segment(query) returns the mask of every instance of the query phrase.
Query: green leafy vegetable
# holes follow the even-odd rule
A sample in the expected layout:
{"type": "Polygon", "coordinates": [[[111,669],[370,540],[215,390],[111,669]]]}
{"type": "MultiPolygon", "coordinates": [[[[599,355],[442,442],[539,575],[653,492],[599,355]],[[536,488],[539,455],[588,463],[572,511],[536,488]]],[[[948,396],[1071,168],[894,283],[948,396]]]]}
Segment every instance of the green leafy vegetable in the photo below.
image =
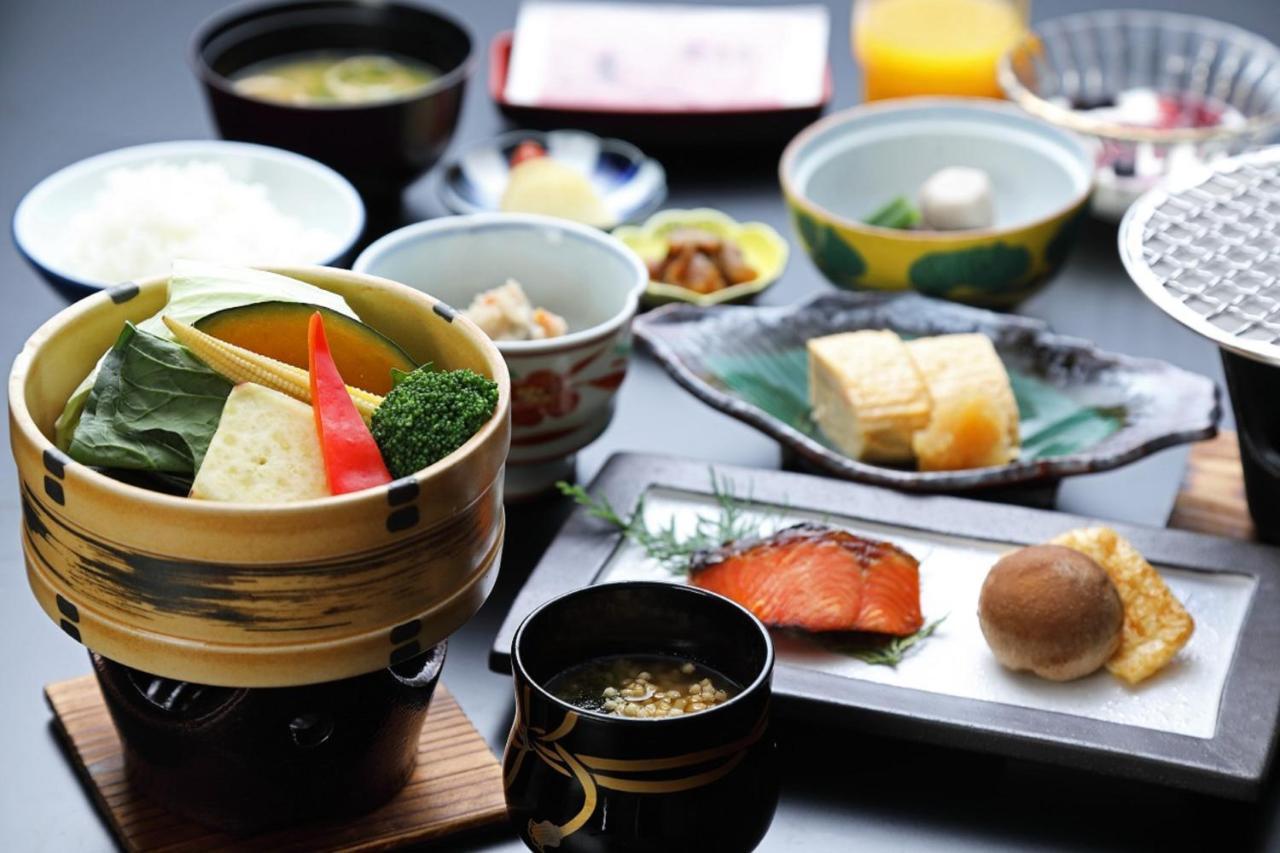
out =
{"type": "MultiPolygon", "coordinates": [[[[393,388],[399,385],[412,374],[410,371],[405,371],[394,367],[390,370],[393,388]]],[[[417,368],[423,370],[430,370],[433,366],[429,362],[417,368]]]]}
{"type": "Polygon", "coordinates": [[[880,227],[896,229],[908,229],[919,223],[921,219],[921,213],[906,196],[899,196],[875,211],[871,216],[863,221],[867,224],[880,227]]]}
{"type": "Polygon", "coordinates": [[[69,444],[69,456],[84,464],[102,467],[190,475],[198,469],[217,426],[232,384],[208,368],[181,346],[142,331],[128,323],[104,359],[69,444]]]}

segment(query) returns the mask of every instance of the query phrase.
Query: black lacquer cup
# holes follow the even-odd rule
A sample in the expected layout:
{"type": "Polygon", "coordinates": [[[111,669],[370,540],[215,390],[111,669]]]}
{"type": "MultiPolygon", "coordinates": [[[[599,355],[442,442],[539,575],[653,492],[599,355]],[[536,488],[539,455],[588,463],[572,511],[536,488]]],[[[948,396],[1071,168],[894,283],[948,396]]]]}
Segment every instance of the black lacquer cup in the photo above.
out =
{"type": "Polygon", "coordinates": [[[398,206],[401,190],[435,163],[444,152],[456,127],[465,87],[473,67],[473,40],[463,24],[439,11],[392,2],[363,2],[359,0],[293,0],[237,7],[202,24],[192,40],[192,62],[220,134],[227,139],[260,143],[299,152],[333,167],[356,185],[373,214],[398,206]],[[278,56],[309,51],[344,49],[389,52],[424,62],[440,72],[440,77],[422,91],[395,99],[366,104],[310,106],[273,103],[239,94],[230,80],[235,73],[255,63],[278,56]]]}
{"type": "Polygon", "coordinates": [[[224,831],[245,834],[321,818],[340,818],[367,812],[393,797],[407,782],[416,766],[419,735],[445,659],[446,642],[418,656],[387,669],[351,678],[299,687],[250,689],[207,686],[161,678],[91,654],[99,685],[123,744],[127,775],[147,796],[174,813],[224,831]]]}
{"type": "Polygon", "coordinates": [[[676,584],[629,582],[586,587],[545,603],[523,622],[513,640],[512,660],[517,711],[504,756],[504,781],[509,818],[522,839],[532,850],[591,851],[711,850],[728,852],[753,850],[768,830],[777,803],[776,747],[768,732],[774,650],[766,628],[744,608],[711,592],[676,584]],[[598,657],[617,655],[666,655],[702,664],[733,680],[742,691],[722,705],[677,717],[638,719],[583,710],[556,697],[544,688],[557,674],[598,657]]]}

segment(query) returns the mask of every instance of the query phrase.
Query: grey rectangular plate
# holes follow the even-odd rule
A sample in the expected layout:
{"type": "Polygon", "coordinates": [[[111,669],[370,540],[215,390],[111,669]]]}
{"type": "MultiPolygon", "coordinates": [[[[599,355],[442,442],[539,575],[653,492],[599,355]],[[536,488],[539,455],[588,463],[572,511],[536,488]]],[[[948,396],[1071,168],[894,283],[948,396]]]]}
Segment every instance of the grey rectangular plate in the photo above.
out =
{"type": "MultiPolygon", "coordinates": [[[[1240,799],[1254,799],[1271,762],[1280,707],[1280,668],[1274,664],[1280,640],[1280,550],[1251,543],[1177,531],[1111,524],[1155,565],[1194,572],[1235,574],[1252,578],[1255,585],[1222,692],[1216,729],[1208,739],[1045,710],[953,696],[832,675],[778,661],[773,688],[780,711],[838,726],[1012,757],[1042,761],[1240,799]]],[[[807,475],[715,465],[716,472],[747,488],[753,501],[945,535],[1013,545],[1041,543],[1067,528],[1089,525],[1090,519],[1059,513],[942,496],[918,496],[807,475]]],[[[511,640],[520,622],[542,602],[572,589],[599,582],[622,537],[580,508],[573,513],[521,590],[495,639],[489,660],[494,671],[509,672],[511,640]]],[[[625,512],[652,486],[703,494],[708,492],[708,462],[658,456],[621,454],[611,457],[591,486],[590,492],[625,512]]]]}

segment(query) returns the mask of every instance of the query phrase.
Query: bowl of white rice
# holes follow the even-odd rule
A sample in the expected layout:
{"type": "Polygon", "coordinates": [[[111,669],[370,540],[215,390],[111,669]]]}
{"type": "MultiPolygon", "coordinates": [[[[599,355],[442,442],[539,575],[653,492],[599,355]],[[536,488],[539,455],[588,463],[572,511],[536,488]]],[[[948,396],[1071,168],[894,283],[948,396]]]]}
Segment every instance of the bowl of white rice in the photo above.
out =
{"type": "Polygon", "coordinates": [[[165,274],[174,259],[208,260],[231,265],[255,266],[308,264],[338,267],[347,263],[366,223],[364,205],[354,187],[334,170],[304,156],[266,146],[228,141],[205,140],[164,142],[135,146],[90,157],[53,173],[30,190],[15,209],[12,225],[14,242],[31,266],[65,296],[75,299],[106,287],[165,274]]]}

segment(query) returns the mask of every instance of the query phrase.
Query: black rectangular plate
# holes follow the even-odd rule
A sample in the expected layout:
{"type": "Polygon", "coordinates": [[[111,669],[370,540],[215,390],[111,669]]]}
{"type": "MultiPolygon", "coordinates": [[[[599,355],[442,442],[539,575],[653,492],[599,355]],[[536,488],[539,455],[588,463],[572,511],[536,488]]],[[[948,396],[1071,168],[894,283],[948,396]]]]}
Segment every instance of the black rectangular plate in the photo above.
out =
{"type": "MultiPolygon", "coordinates": [[[[1280,700],[1280,548],[1178,531],[1110,524],[1155,564],[1201,572],[1227,572],[1254,577],[1256,585],[1225,683],[1214,738],[1203,739],[1064,714],[860,681],[778,663],[773,690],[780,711],[837,726],[1005,756],[1048,762],[1236,799],[1254,799],[1272,761],[1280,700]]],[[[1091,520],[1062,513],[942,496],[919,496],[808,475],[714,465],[716,472],[749,489],[753,500],[932,532],[1018,545],[1041,543],[1067,528],[1087,525],[1091,520]]],[[[494,641],[489,662],[494,671],[509,672],[511,640],[519,624],[536,606],[564,592],[595,583],[620,541],[618,532],[577,508],[522,588],[494,641]]],[[[708,462],[650,455],[620,454],[610,457],[589,491],[627,511],[652,486],[708,494],[708,462]]]]}

